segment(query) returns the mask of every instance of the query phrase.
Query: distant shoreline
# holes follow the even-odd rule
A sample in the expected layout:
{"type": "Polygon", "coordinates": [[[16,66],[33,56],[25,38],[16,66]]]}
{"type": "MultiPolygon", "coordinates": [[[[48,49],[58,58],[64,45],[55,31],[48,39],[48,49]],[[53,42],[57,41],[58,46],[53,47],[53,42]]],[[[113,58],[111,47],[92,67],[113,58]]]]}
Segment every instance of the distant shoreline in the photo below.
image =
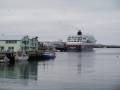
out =
{"type": "Polygon", "coordinates": [[[120,48],[120,45],[108,45],[96,44],[98,45],[94,45],[94,48],[120,48]]]}

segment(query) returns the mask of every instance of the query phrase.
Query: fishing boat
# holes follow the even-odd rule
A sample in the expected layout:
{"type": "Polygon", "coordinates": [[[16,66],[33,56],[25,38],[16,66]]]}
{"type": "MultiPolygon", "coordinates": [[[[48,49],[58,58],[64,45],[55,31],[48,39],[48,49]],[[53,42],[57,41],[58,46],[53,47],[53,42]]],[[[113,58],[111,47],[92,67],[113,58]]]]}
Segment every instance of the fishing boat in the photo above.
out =
{"type": "Polygon", "coordinates": [[[96,41],[94,37],[95,36],[89,35],[83,35],[80,29],[77,34],[78,35],[73,35],[68,37],[67,39],[66,46],[68,51],[89,51],[93,50],[94,44],[95,46],[96,41]]]}

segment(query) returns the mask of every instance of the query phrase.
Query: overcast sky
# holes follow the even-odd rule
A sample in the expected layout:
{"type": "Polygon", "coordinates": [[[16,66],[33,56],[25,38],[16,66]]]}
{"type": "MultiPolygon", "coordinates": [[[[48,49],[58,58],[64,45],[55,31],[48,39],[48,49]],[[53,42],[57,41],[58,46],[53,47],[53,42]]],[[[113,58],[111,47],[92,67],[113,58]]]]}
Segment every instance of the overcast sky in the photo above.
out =
{"type": "Polygon", "coordinates": [[[26,35],[26,34],[34,36],[39,36],[41,41],[42,40],[56,40],[61,39],[66,40],[67,35],[74,35],[79,30],[77,29],[82,29],[83,33],[88,33],[94,35],[97,41],[97,43],[108,44],[120,44],[120,0],[0,0],[0,33],[3,34],[7,34],[26,35]]]}

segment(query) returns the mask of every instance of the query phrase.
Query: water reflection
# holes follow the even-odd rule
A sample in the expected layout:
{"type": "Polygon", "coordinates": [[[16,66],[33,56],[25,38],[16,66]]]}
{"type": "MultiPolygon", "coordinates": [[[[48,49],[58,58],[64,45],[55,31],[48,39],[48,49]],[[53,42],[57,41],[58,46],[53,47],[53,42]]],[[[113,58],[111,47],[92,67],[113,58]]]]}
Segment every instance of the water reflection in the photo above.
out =
{"type": "Polygon", "coordinates": [[[37,71],[38,63],[36,62],[27,62],[23,63],[15,63],[14,65],[6,64],[8,63],[4,64],[6,63],[0,63],[0,78],[4,78],[17,79],[30,79],[37,80],[37,71]]]}
{"type": "Polygon", "coordinates": [[[51,60],[47,60],[39,61],[38,65],[39,63],[38,67],[40,72],[44,72],[48,71],[50,67],[48,66],[52,66],[53,68],[54,63],[54,59],[49,59],[51,60]]]}
{"type": "Polygon", "coordinates": [[[94,68],[93,70],[95,63],[95,52],[93,51],[89,52],[83,52],[78,55],[78,59],[79,57],[77,64],[78,62],[77,67],[78,73],[85,72],[89,73],[92,72],[93,72],[94,68]]]}
{"type": "MultiPolygon", "coordinates": [[[[93,51],[89,52],[77,52],[79,53],[73,52],[68,52],[67,54],[67,60],[69,65],[68,68],[72,68],[71,67],[75,68],[76,66],[76,72],[79,74],[85,73],[89,73],[94,71],[95,61],[95,52],[93,51]]],[[[66,56],[63,56],[63,58],[66,57],[66,56]]]]}
{"type": "Polygon", "coordinates": [[[37,80],[38,76],[38,68],[39,66],[39,71],[43,71],[44,72],[48,70],[48,66],[50,65],[53,66],[53,61],[55,60],[43,60],[39,61],[35,61],[23,62],[20,63],[18,62],[14,64],[4,63],[0,63],[0,78],[16,79],[28,79],[37,80]]]}
{"type": "Polygon", "coordinates": [[[59,52],[56,54],[56,58],[55,60],[39,61],[40,62],[35,61],[26,63],[15,63],[14,65],[4,64],[0,64],[0,89],[9,88],[11,87],[12,89],[10,90],[67,90],[65,89],[74,90],[120,90],[120,70],[117,68],[120,68],[119,58],[116,58],[116,52],[118,56],[119,52],[120,54],[120,49],[113,49],[110,53],[110,49],[103,50],[104,55],[102,55],[102,50],[97,49],[97,51],[95,52],[59,52]],[[112,54],[112,55],[110,54],[111,52],[112,54]]]}

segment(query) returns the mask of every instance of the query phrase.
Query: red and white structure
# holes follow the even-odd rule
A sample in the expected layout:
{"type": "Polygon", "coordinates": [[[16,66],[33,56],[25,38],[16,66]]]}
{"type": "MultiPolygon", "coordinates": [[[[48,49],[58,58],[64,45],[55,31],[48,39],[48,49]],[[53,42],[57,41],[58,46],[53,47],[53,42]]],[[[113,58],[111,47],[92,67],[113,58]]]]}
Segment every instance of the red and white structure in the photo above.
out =
{"type": "Polygon", "coordinates": [[[94,45],[95,45],[96,41],[94,37],[91,35],[82,35],[82,32],[80,31],[78,31],[77,35],[73,35],[68,37],[67,40],[66,44],[67,50],[81,50],[79,51],[84,50],[92,50],[94,45]]]}

